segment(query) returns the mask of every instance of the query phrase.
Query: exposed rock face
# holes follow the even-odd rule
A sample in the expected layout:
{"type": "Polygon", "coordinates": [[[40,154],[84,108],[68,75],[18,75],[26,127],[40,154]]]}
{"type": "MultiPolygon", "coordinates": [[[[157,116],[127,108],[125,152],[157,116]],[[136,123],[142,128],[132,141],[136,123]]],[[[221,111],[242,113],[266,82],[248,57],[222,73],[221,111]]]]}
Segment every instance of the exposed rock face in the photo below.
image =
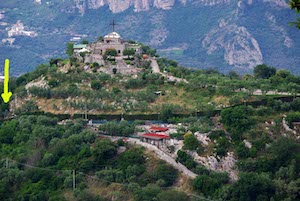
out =
{"type": "MultiPolygon", "coordinates": [[[[158,9],[167,10],[171,9],[175,4],[176,0],[74,0],[76,8],[78,9],[81,14],[85,13],[86,9],[97,9],[103,6],[108,5],[110,10],[114,13],[118,13],[128,9],[128,8],[133,7],[135,12],[147,11],[153,7],[158,9]]],[[[198,4],[206,6],[212,6],[218,4],[231,2],[233,0],[197,0],[190,3],[194,4],[198,4]]],[[[187,5],[187,0],[177,0],[179,2],[183,5],[187,5]]],[[[40,0],[35,0],[38,1],[40,0]]]]}
{"type": "Polygon", "coordinates": [[[253,68],[257,65],[263,63],[263,57],[258,43],[254,37],[249,33],[245,27],[237,25],[233,23],[228,23],[224,20],[221,20],[218,28],[214,29],[207,34],[205,38],[202,42],[202,46],[206,49],[208,54],[211,54],[216,51],[220,49],[224,50],[225,53],[224,56],[225,61],[230,65],[232,65],[236,68],[253,68]]]}
{"type": "MultiPolygon", "coordinates": [[[[26,49],[30,50],[30,56],[17,51],[8,53],[14,55],[23,54],[23,59],[32,64],[26,66],[34,66],[50,57],[60,56],[64,52],[64,48],[61,44],[78,34],[87,34],[87,38],[95,38],[108,33],[110,29],[108,25],[115,16],[118,24],[117,31],[126,38],[138,41],[157,49],[160,55],[178,61],[181,66],[201,68],[213,68],[227,74],[232,69],[242,74],[251,73],[254,66],[263,63],[280,68],[285,68],[295,73],[300,73],[297,63],[299,60],[300,40],[296,29],[288,24],[296,19],[294,12],[290,11],[285,0],[149,0],[44,0],[31,0],[35,5],[36,12],[30,12],[19,15],[20,19],[27,15],[34,19],[36,27],[27,27],[33,31],[38,31],[39,37],[30,48],[25,42],[26,49]],[[47,40],[43,36],[49,33],[53,36],[48,46],[38,51],[38,59],[35,55],[37,41],[47,40]],[[121,15],[111,15],[111,13],[122,13],[121,15]],[[59,50],[54,49],[53,42],[59,50]],[[42,7],[45,12],[39,13],[42,7]],[[101,16],[101,22],[96,16],[101,16]],[[88,22],[89,27],[83,25],[88,22]],[[97,8],[99,12],[94,12],[97,8]],[[51,23],[51,27],[46,26],[51,23]]],[[[5,14],[5,18],[3,22],[4,11],[0,11],[0,25],[5,31],[16,22],[12,17],[16,11],[7,11],[10,15],[5,14]]],[[[0,41],[5,46],[12,45],[9,35],[5,33],[0,41]]],[[[15,42],[14,48],[20,48],[23,44],[17,46],[15,42]]],[[[16,7],[22,7],[21,3],[16,7]]],[[[21,62],[18,66],[24,66],[21,62]]]]}
{"type": "Polygon", "coordinates": [[[37,4],[42,4],[42,1],[40,0],[35,0],[33,1],[37,4]]]}
{"type": "Polygon", "coordinates": [[[88,8],[95,9],[97,9],[105,5],[105,1],[103,0],[88,0],[88,8]]]}
{"type": "Polygon", "coordinates": [[[276,6],[282,8],[288,8],[288,5],[286,0],[263,0],[263,2],[271,3],[272,6],[276,6]]]}
{"type": "Polygon", "coordinates": [[[175,3],[175,0],[154,0],[154,6],[157,8],[165,10],[171,9],[175,3]]]}
{"type": "Polygon", "coordinates": [[[150,9],[151,5],[150,0],[134,0],[134,10],[135,12],[146,11],[150,9]]]}
{"type": "Polygon", "coordinates": [[[156,27],[151,31],[149,35],[150,35],[150,39],[149,44],[152,46],[159,46],[165,41],[168,36],[169,32],[165,27],[164,29],[164,21],[165,17],[164,14],[161,13],[161,14],[154,16],[150,19],[151,24],[156,27]]]}
{"type": "Polygon", "coordinates": [[[282,41],[283,43],[286,47],[291,48],[293,45],[293,40],[289,37],[287,32],[283,26],[280,26],[277,24],[275,16],[270,13],[268,13],[267,12],[266,17],[270,23],[270,28],[278,32],[279,33],[281,33],[282,37],[282,41]]]}
{"type": "Polygon", "coordinates": [[[224,172],[228,172],[229,176],[231,179],[232,180],[237,180],[238,178],[238,172],[235,168],[236,158],[235,160],[233,152],[229,152],[228,151],[227,156],[223,157],[218,160],[216,157],[212,156],[201,157],[195,152],[188,151],[189,154],[193,157],[196,162],[204,166],[208,169],[215,171],[224,172]]]}

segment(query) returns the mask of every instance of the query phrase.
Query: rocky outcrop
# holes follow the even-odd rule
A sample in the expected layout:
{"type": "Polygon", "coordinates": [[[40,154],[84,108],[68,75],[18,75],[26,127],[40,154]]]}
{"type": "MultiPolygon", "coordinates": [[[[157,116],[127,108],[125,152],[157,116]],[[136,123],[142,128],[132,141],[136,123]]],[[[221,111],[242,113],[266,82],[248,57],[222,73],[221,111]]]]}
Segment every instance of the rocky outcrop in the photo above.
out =
{"type": "Polygon", "coordinates": [[[281,8],[288,8],[288,5],[286,0],[263,0],[263,2],[268,3],[270,3],[271,6],[275,6],[281,8]]]}
{"type": "Polygon", "coordinates": [[[219,24],[219,27],[212,30],[207,34],[205,38],[202,42],[202,46],[207,50],[207,54],[211,54],[218,50],[225,52],[224,57],[225,60],[228,64],[240,69],[252,69],[257,65],[263,63],[263,57],[258,43],[254,37],[249,33],[245,27],[237,25],[233,23],[229,23],[222,19],[219,24]]]}
{"type": "MultiPolygon", "coordinates": [[[[151,9],[151,8],[155,8],[164,10],[168,10],[172,8],[175,4],[177,2],[181,3],[183,6],[190,2],[186,0],[132,0],[74,0],[75,4],[75,6],[81,14],[84,14],[87,9],[97,9],[103,6],[108,5],[110,10],[114,13],[117,13],[122,12],[130,8],[132,6],[135,12],[147,11],[151,9]]],[[[229,3],[233,0],[197,0],[189,3],[196,5],[211,6],[218,4],[225,3],[229,3]]]]}
{"type": "Polygon", "coordinates": [[[174,5],[175,4],[175,0],[154,0],[154,5],[153,3],[154,7],[155,7],[159,9],[167,10],[171,9],[174,5]]]}
{"type": "Polygon", "coordinates": [[[88,0],[88,8],[93,9],[97,9],[105,5],[105,1],[103,0],[88,0]]]}
{"type": "Polygon", "coordinates": [[[150,38],[149,45],[158,47],[159,46],[167,39],[169,32],[164,26],[165,17],[164,14],[158,14],[160,15],[153,16],[150,20],[151,24],[155,27],[149,34],[150,38]]]}
{"type": "Polygon", "coordinates": [[[137,12],[146,11],[150,9],[151,5],[151,4],[150,0],[135,0],[134,3],[134,11],[137,12]]]}
{"type": "Polygon", "coordinates": [[[235,168],[236,161],[237,161],[234,156],[233,152],[229,152],[228,151],[227,156],[221,158],[213,156],[209,156],[203,157],[200,156],[195,152],[188,151],[189,154],[193,157],[196,162],[206,167],[207,169],[220,172],[227,172],[230,178],[230,179],[234,181],[238,179],[238,172],[235,168]]]}
{"type": "Polygon", "coordinates": [[[291,48],[293,45],[293,41],[289,36],[287,32],[283,26],[278,25],[278,24],[276,20],[275,16],[270,13],[266,13],[266,17],[270,23],[270,28],[279,33],[281,33],[282,38],[282,42],[286,47],[291,48]]]}

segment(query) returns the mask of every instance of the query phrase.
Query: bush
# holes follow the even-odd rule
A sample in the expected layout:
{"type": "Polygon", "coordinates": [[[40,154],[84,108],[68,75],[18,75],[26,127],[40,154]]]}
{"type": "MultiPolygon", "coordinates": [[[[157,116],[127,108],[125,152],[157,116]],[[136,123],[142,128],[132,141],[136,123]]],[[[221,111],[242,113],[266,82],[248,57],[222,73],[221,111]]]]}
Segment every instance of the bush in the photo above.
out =
{"type": "Polygon", "coordinates": [[[189,155],[183,151],[179,150],[178,149],[176,161],[178,161],[184,165],[189,169],[192,169],[196,167],[197,165],[197,164],[190,155],[189,155]]]}
{"type": "Polygon", "coordinates": [[[94,90],[100,90],[102,87],[101,83],[98,81],[92,81],[91,84],[91,88],[94,90]]]}
{"type": "Polygon", "coordinates": [[[162,185],[165,187],[172,186],[175,181],[176,181],[177,177],[177,170],[175,169],[171,166],[161,162],[158,165],[154,171],[153,175],[156,180],[160,179],[164,180],[164,184],[166,185],[162,185]]]}
{"type": "Polygon", "coordinates": [[[300,112],[292,112],[294,113],[289,113],[286,118],[286,120],[291,128],[292,127],[293,127],[292,123],[295,122],[300,122],[300,112]]]}
{"type": "Polygon", "coordinates": [[[158,201],[188,201],[189,199],[189,198],[184,192],[180,192],[172,190],[167,190],[169,191],[163,191],[157,195],[158,201]]]}
{"type": "Polygon", "coordinates": [[[244,132],[250,128],[254,123],[254,121],[248,116],[253,113],[253,109],[248,108],[250,107],[241,106],[237,106],[239,107],[229,108],[225,109],[221,111],[221,121],[230,132],[232,132],[233,136],[232,135],[233,140],[238,140],[240,136],[240,134],[244,132]]]}
{"type": "Polygon", "coordinates": [[[270,199],[275,192],[275,188],[274,184],[270,178],[266,175],[261,175],[254,173],[242,173],[239,180],[232,185],[228,190],[225,196],[224,195],[225,200],[247,201],[258,200],[270,200],[270,199]]]}
{"type": "Polygon", "coordinates": [[[199,142],[196,137],[192,134],[186,134],[184,135],[184,139],[183,143],[184,143],[183,149],[190,150],[196,150],[199,145],[199,142]]]}

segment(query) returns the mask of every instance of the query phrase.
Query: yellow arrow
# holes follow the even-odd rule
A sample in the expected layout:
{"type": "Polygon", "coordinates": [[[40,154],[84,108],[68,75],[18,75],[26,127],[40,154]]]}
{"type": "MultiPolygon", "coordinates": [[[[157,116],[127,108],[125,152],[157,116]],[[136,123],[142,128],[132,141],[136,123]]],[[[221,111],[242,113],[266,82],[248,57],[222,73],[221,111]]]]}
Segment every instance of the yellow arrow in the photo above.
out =
{"type": "Polygon", "coordinates": [[[1,95],[4,102],[7,103],[9,102],[11,95],[12,97],[12,92],[8,92],[9,75],[9,61],[7,58],[5,61],[4,76],[4,91],[1,95]]]}

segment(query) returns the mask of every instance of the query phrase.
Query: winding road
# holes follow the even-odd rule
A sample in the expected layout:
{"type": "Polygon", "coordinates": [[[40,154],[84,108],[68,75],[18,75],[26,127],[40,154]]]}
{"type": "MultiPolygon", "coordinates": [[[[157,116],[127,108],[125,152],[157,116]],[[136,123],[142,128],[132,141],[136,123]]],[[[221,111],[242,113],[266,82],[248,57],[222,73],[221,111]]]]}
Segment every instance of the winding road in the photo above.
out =
{"type": "MultiPolygon", "coordinates": [[[[175,159],[170,156],[155,146],[148,143],[143,142],[139,139],[127,137],[125,138],[128,139],[128,143],[134,145],[140,145],[148,149],[149,150],[154,151],[157,156],[157,157],[173,166],[173,167],[187,176],[193,179],[198,175],[188,169],[182,164],[180,162],[176,162],[175,159]]],[[[112,140],[113,141],[124,138],[125,137],[111,136],[99,134],[97,135],[99,136],[106,137],[112,140]]]]}
{"type": "Polygon", "coordinates": [[[151,65],[152,69],[154,73],[157,73],[162,75],[167,78],[168,81],[170,81],[183,82],[188,83],[188,81],[186,79],[180,78],[165,74],[165,73],[160,72],[160,69],[158,64],[156,60],[157,59],[151,58],[150,57],[151,65]]]}

